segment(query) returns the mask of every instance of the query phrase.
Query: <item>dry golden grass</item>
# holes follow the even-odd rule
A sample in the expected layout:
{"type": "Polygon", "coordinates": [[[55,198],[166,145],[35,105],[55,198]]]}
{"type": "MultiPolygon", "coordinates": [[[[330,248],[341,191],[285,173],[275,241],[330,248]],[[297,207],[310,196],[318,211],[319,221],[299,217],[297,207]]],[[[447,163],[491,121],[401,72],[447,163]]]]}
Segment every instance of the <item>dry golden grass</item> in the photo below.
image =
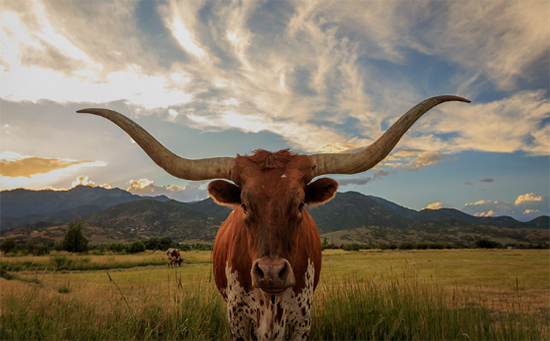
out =
{"type": "MultiPolygon", "coordinates": [[[[323,253],[323,267],[320,284],[315,294],[312,337],[316,339],[338,339],[338,334],[353,339],[448,339],[465,338],[462,333],[473,339],[548,339],[550,283],[550,260],[547,250],[472,250],[374,251],[348,252],[340,250],[328,250],[323,253]],[[442,330],[435,326],[440,318],[446,327],[442,330]]],[[[225,339],[229,338],[225,317],[225,307],[213,283],[210,252],[188,252],[183,255],[190,262],[181,267],[168,269],[165,265],[94,271],[21,271],[16,273],[19,277],[38,280],[40,284],[1,279],[0,303],[2,319],[13,336],[1,339],[31,338],[76,339],[106,338],[111,339],[225,339]],[[83,320],[77,327],[66,314],[72,314],[83,320]],[[56,331],[56,324],[60,324],[63,331],[56,331]]],[[[81,257],[89,257],[91,262],[137,262],[163,257],[161,252],[133,255],[73,256],[75,263],[81,257]]],[[[50,261],[47,257],[2,258],[2,261],[50,261]]]]}

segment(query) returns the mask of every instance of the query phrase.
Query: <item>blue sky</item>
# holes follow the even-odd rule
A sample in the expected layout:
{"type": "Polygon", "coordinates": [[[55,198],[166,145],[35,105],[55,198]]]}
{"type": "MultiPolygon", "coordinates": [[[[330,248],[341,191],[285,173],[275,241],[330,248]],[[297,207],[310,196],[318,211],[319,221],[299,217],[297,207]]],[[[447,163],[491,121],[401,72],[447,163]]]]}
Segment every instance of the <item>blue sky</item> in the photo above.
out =
{"type": "Polygon", "coordinates": [[[480,216],[510,215],[524,221],[549,213],[549,184],[550,124],[549,114],[550,8],[548,1],[190,1],[3,1],[0,16],[0,83],[1,189],[67,189],[79,184],[124,188],[141,195],[166,195],[185,202],[206,198],[206,182],[190,182],[172,177],[156,166],[123,131],[106,120],[74,112],[85,107],[104,107],[119,111],[138,122],[175,153],[188,158],[243,155],[259,148],[275,151],[286,147],[301,153],[345,152],[369,145],[411,107],[426,98],[448,93],[469,98],[473,103],[445,103],[430,111],[405,135],[392,154],[378,166],[362,174],[334,176],[340,183],[340,192],[355,191],[384,198],[414,209],[452,207],[480,216]]]}

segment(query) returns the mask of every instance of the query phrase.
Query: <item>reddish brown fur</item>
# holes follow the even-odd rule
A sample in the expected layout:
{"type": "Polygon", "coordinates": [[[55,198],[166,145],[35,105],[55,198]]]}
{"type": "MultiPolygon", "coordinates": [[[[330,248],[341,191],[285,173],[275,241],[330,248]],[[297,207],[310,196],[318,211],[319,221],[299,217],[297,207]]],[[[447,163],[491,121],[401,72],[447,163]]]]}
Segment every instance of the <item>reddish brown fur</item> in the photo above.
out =
{"type": "Polygon", "coordinates": [[[334,195],[338,186],[335,180],[323,178],[311,183],[313,176],[313,167],[309,157],[284,150],[273,153],[258,149],[253,156],[237,156],[232,173],[234,184],[220,180],[211,182],[208,189],[215,202],[235,208],[217,232],[213,253],[213,271],[217,287],[227,302],[230,327],[234,338],[267,339],[272,330],[274,339],[282,339],[287,321],[291,338],[306,338],[309,333],[311,296],[318,283],[321,267],[321,245],[319,233],[313,220],[303,205],[314,205],[329,201],[334,195]],[[280,301],[276,301],[273,292],[302,298],[303,302],[295,301],[284,307],[280,301]],[[261,299],[268,296],[258,295],[259,290],[272,297],[265,301],[261,299]],[[261,328],[265,334],[259,335],[255,328],[261,328]],[[270,307],[277,303],[277,308],[270,313],[270,307]],[[250,301],[240,301],[245,295],[250,301]],[[256,311],[252,318],[249,311],[256,311]],[[232,276],[231,285],[227,276],[232,276]],[[264,319],[272,316],[270,322],[264,319]]]}

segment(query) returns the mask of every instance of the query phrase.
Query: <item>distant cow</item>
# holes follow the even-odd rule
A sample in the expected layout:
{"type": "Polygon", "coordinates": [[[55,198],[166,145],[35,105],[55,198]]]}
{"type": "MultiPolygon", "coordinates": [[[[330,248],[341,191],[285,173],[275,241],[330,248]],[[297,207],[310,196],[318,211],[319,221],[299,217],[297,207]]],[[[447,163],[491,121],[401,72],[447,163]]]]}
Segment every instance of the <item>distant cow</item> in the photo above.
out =
{"type": "Polygon", "coordinates": [[[217,232],[213,252],[213,272],[216,285],[226,302],[230,328],[233,339],[260,340],[308,339],[311,323],[311,304],[314,291],[318,283],[322,259],[320,238],[316,225],[304,206],[314,206],[328,201],[335,195],[338,185],[336,181],[329,178],[315,178],[327,174],[357,174],[372,168],[386,157],[409,128],[427,111],[438,104],[448,101],[470,102],[464,98],[453,96],[440,96],[425,100],[407,112],[388,129],[379,139],[364,149],[351,153],[300,155],[286,150],[275,152],[260,150],[249,156],[219,157],[190,160],[176,155],[167,149],[139,125],[121,114],[107,109],[91,108],[78,111],[105,117],[126,131],[134,140],[157,164],[171,174],[182,179],[198,181],[202,180],[225,179],[212,181],[208,187],[209,194],[219,204],[235,208],[217,232]]]}
{"type": "Polygon", "coordinates": [[[183,261],[183,258],[182,260],[180,252],[178,249],[170,248],[169,248],[166,253],[167,254],[168,264],[169,267],[176,266],[176,264],[180,266],[183,261]]]}

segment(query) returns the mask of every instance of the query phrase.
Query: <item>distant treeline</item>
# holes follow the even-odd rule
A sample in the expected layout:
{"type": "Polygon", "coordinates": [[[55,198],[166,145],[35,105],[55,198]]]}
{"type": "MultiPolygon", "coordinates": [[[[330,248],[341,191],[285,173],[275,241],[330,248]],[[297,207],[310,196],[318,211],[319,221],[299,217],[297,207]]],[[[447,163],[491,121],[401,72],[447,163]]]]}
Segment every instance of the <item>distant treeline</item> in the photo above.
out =
{"type": "Polygon", "coordinates": [[[468,245],[463,243],[453,244],[422,242],[417,243],[415,242],[405,241],[398,243],[385,243],[369,244],[351,243],[336,245],[328,242],[326,236],[322,243],[322,249],[342,249],[348,251],[353,251],[373,249],[390,250],[407,250],[446,249],[468,249],[472,248],[495,249],[513,248],[520,249],[548,249],[550,248],[549,244],[509,244],[503,245],[495,241],[484,239],[477,240],[473,245],[468,245]]]}
{"type": "MultiPolygon", "coordinates": [[[[23,255],[46,255],[53,251],[86,252],[97,254],[101,254],[109,252],[123,254],[129,254],[143,252],[146,250],[158,250],[165,251],[169,248],[176,248],[182,251],[198,250],[203,251],[210,251],[214,248],[212,244],[200,243],[180,243],[176,242],[169,236],[163,237],[152,237],[146,240],[127,243],[114,243],[99,245],[86,245],[80,249],[76,249],[69,244],[66,240],[59,242],[50,241],[42,244],[31,241],[24,243],[18,243],[12,238],[6,239],[0,243],[0,252],[23,255]]],[[[446,249],[469,249],[473,248],[496,249],[512,248],[521,249],[550,249],[549,244],[508,244],[504,245],[495,241],[484,239],[477,240],[473,245],[469,245],[461,243],[457,244],[452,244],[421,242],[418,243],[406,241],[398,243],[384,243],[370,244],[350,243],[337,245],[329,243],[325,237],[322,243],[322,249],[342,249],[348,251],[353,251],[373,249],[388,250],[407,250],[446,249]]]]}
{"type": "Polygon", "coordinates": [[[0,245],[0,249],[5,254],[9,253],[13,254],[26,255],[30,254],[38,256],[41,255],[46,255],[53,251],[86,252],[94,254],[101,254],[109,252],[124,254],[128,254],[142,252],[146,250],[158,250],[165,251],[169,248],[176,248],[182,251],[199,250],[211,251],[214,245],[201,243],[180,243],[176,242],[169,236],[163,237],[153,237],[143,241],[136,241],[129,243],[113,243],[101,245],[87,245],[83,248],[79,250],[69,249],[66,241],[58,242],[51,241],[43,244],[35,243],[33,240],[26,243],[17,243],[13,238],[5,239],[0,245]]]}

